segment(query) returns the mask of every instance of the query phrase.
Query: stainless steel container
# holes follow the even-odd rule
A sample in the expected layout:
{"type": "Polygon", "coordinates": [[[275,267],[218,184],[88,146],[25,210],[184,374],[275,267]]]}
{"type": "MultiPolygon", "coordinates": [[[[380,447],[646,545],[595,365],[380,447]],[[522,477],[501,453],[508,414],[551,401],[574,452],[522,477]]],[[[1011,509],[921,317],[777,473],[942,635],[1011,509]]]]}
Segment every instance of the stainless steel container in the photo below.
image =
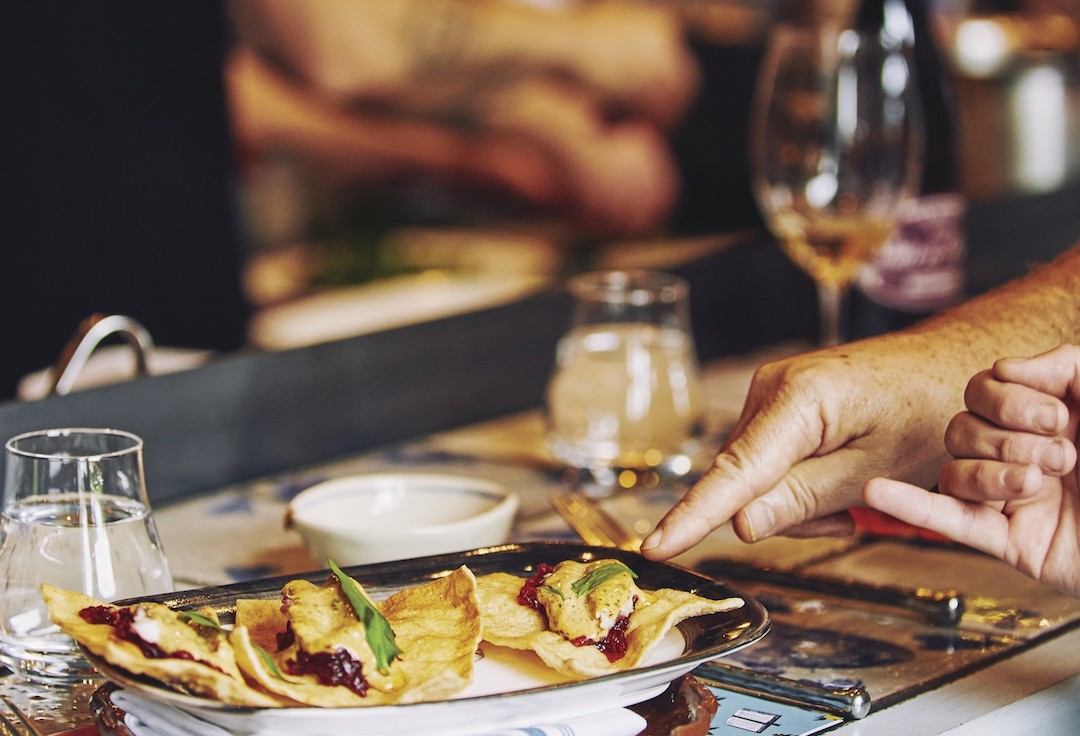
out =
{"type": "Polygon", "coordinates": [[[1001,195],[1052,191],[1080,177],[1080,38],[1074,19],[1061,15],[958,16],[945,22],[951,61],[956,75],[958,102],[963,134],[961,158],[965,189],[972,199],[985,199],[1001,195]]]}

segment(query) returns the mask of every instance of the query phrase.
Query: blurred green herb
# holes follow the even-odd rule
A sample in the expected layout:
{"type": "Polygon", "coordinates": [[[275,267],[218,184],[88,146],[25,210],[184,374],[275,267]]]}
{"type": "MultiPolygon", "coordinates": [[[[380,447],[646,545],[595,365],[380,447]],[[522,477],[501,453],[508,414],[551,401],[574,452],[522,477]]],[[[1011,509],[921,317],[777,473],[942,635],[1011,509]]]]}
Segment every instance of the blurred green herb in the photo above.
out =
{"type": "Polygon", "coordinates": [[[254,645],[257,653],[265,666],[270,671],[272,675],[278,679],[284,680],[285,679],[276,665],[269,653],[265,649],[258,645],[254,645]]]}
{"type": "Polygon", "coordinates": [[[180,618],[187,620],[198,625],[219,631],[225,631],[219,623],[200,613],[191,611],[181,611],[179,614],[180,618]]]}
{"type": "MultiPolygon", "coordinates": [[[[197,612],[189,611],[180,611],[179,615],[181,619],[184,619],[201,626],[222,632],[226,631],[219,623],[197,612]]],[[[256,644],[252,644],[263,663],[277,679],[285,679],[282,675],[268,652],[262,647],[256,644]]]]}

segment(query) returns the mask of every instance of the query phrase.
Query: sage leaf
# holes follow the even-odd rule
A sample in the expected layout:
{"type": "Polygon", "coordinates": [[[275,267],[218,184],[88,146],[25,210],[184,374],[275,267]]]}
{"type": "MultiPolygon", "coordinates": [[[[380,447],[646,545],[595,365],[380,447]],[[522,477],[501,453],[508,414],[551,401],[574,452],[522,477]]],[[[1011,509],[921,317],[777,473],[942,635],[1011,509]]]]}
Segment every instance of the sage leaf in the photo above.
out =
{"type": "Polygon", "coordinates": [[[612,578],[623,573],[629,573],[633,579],[639,577],[627,566],[621,562],[612,562],[594,569],[572,584],[571,589],[575,596],[584,596],[612,578]]]}
{"type": "Polygon", "coordinates": [[[391,662],[402,654],[402,650],[397,646],[394,634],[387,620],[366,597],[356,582],[342,572],[332,560],[328,560],[329,567],[338,580],[340,587],[352,606],[358,618],[365,627],[366,640],[374,653],[378,670],[387,675],[391,662]]]}

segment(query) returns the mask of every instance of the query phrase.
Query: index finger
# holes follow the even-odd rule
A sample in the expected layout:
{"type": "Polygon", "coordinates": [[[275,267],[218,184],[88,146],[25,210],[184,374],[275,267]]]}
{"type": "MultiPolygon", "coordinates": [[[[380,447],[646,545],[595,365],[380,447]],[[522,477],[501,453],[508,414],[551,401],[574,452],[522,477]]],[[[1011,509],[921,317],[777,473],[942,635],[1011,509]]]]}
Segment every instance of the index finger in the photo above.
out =
{"type": "Polygon", "coordinates": [[[813,454],[821,444],[822,430],[814,428],[805,416],[795,409],[781,410],[777,414],[767,410],[755,414],[736,435],[714,461],[710,469],[663,518],[652,533],[642,542],[641,551],[653,559],[666,559],[689,549],[718,527],[727,522],[748,504],[777,485],[795,464],[813,454]]]}
{"type": "Polygon", "coordinates": [[[1031,358],[1004,358],[996,361],[993,367],[993,374],[998,380],[1022,384],[1038,391],[1047,393],[1060,399],[1073,398],[1080,398],[1080,346],[1072,345],[1062,345],[1054,349],[1031,358]]]}
{"type": "Polygon", "coordinates": [[[1008,519],[999,511],[987,505],[968,502],[942,494],[936,494],[903,482],[882,478],[873,478],[864,485],[863,498],[868,506],[900,520],[940,534],[948,538],[999,558],[1004,559],[1008,537],[1008,519]]]}

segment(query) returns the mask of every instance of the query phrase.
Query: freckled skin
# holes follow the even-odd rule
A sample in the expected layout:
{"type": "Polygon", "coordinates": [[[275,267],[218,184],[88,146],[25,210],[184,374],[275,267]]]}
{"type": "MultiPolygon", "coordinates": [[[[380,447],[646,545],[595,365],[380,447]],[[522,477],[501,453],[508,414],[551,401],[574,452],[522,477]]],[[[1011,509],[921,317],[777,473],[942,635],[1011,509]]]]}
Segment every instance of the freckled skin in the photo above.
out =
{"type": "Polygon", "coordinates": [[[1064,342],[1080,342],[1080,243],[1048,265],[1016,281],[901,332],[800,355],[762,366],[755,375],[741,417],[711,469],[666,516],[641,546],[645,556],[663,560],[692,547],[714,529],[730,520],[742,540],[754,541],[783,533],[798,535],[850,533],[853,524],[845,509],[862,505],[861,488],[871,477],[886,476],[930,487],[946,457],[943,437],[951,417],[963,410],[964,387],[970,377],[1004,355],[1035,355],[1064,342]]]}

